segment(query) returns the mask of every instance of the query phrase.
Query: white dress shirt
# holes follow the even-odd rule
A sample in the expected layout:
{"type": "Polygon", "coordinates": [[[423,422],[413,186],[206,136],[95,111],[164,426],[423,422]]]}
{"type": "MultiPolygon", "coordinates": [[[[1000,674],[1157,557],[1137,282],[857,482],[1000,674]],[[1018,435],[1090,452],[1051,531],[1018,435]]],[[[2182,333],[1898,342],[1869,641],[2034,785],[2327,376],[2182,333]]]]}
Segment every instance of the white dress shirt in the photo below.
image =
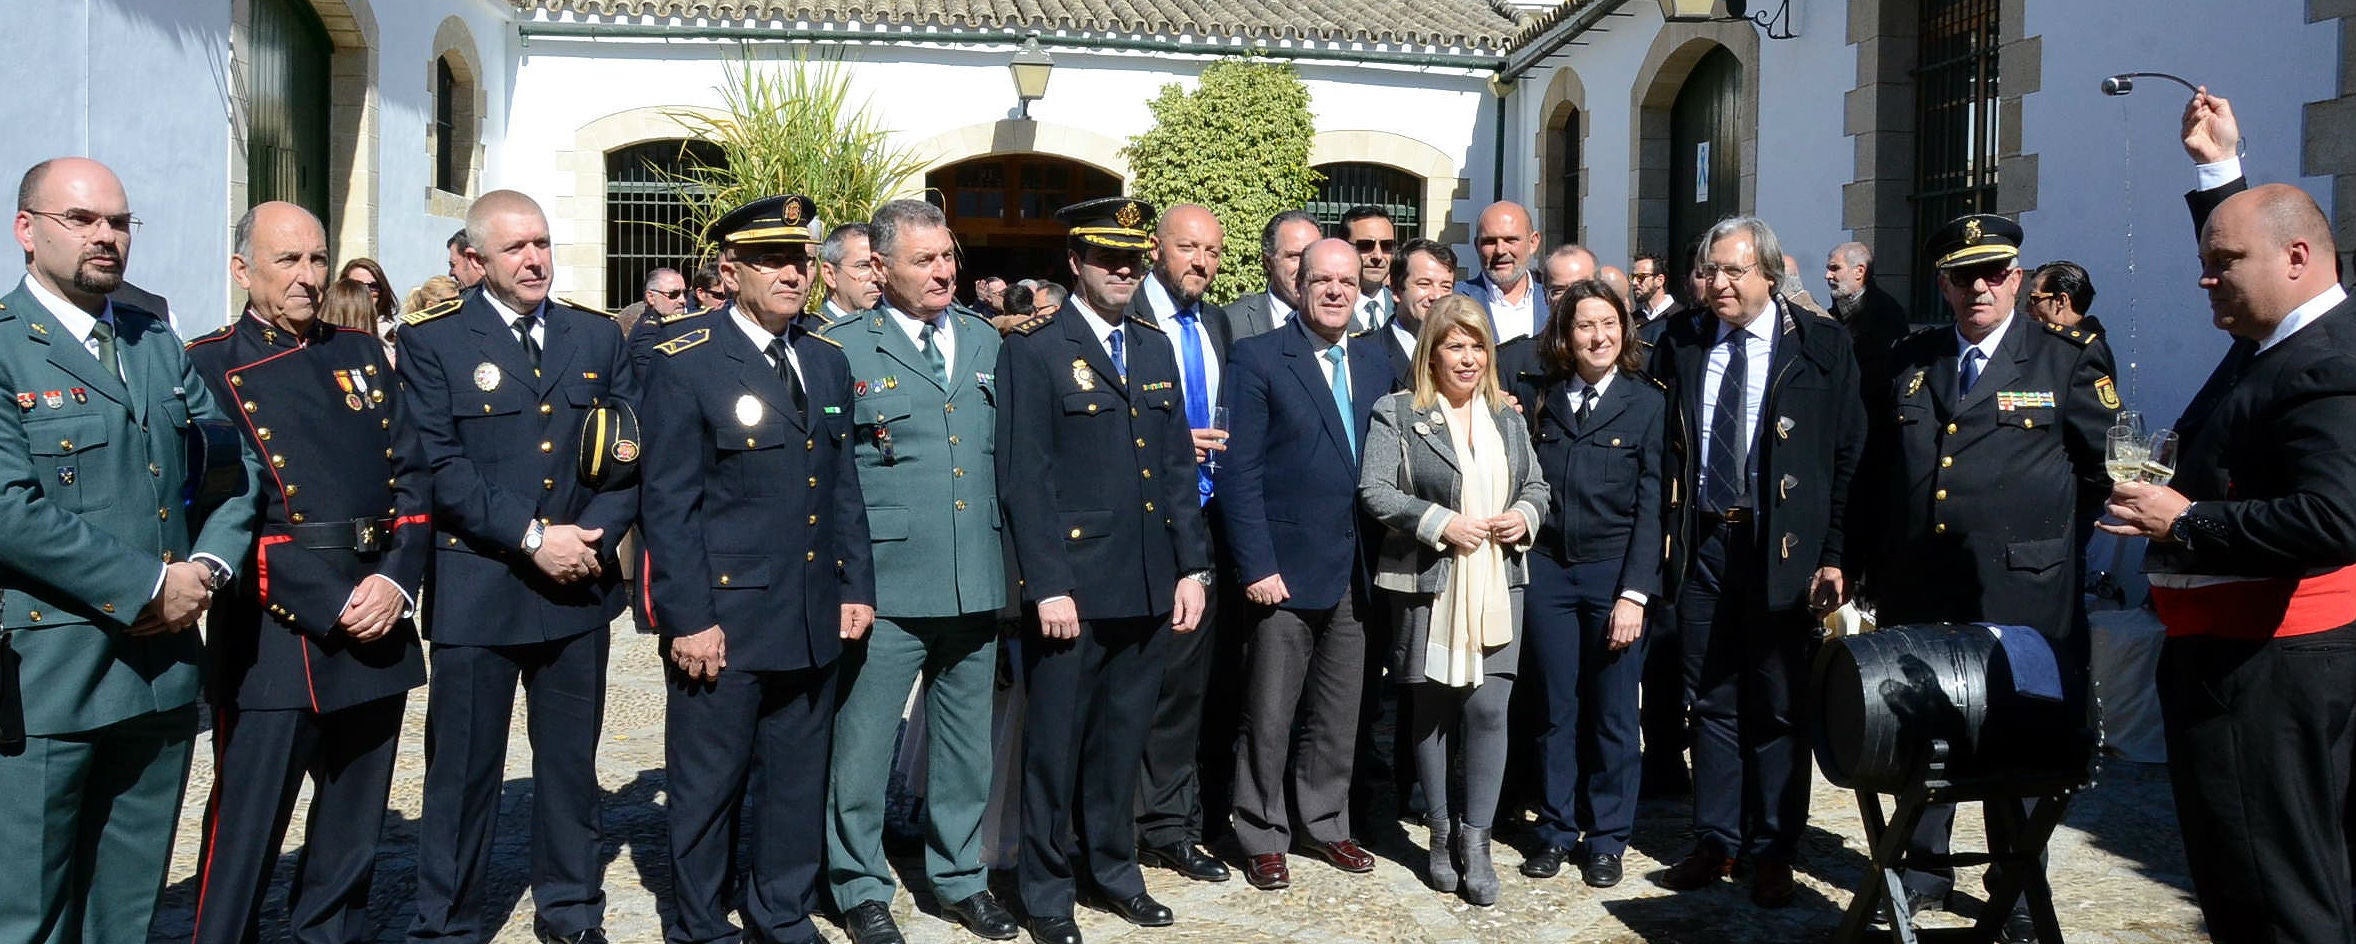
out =
{"type": "MultiPolygon", "coordinates": [[[[747,316],[738,308],[733,305],[729,306],[730,320],[763,356],[763,360],[773,369],[777,366],[767,349],[769,344],[782,336],[768,330],[747,316]]],[[[789,342],[784,347],[787,359],[792,364],[796,383],[806,394],[807,384],[794,346],[789,342]]]]}
{"type": "MultiPolygon", "coordinates": [[[[1770,302],[1769,307],[1740,329],[1719,321],[1714,337],[1719,343],[1713,343],[1707,355],[1701,391],[1698,424],[1699,461],[1696,479],[1696,494],[1706,493],[1718,390],[1729,360],[1728,349],[1724,341],[1730,333],[1740,331],[1743,336],[1739,342],[1745,345],[1744,414],[1741,430],[1744,442],[1756,444],[1759,418],[1768,381],[1774,330],[1779,320],[1779,308],[1770,302]]],[[[1746,496],[1753,493],[1751,488],[1737,490],[1746,496]]]]}
{"type": "Polygon", "coordinates": [[[1388,322],[1393,304],[1391,293],[1387,287],[1382,287],[1372,294],[1363,296],[1358,304],[1354,313],[1352,332],[1363,331],[1382,326],[1388,322]]]}
{"type": "Polygon", "coordinates": [[[2266,338],[2260,341],[2256,353],[2262,353],[2285,340],[2343,302],[2347,297],[2347,291],[2336,283],[2330,285],[2321,293],[2296,308],[2283,319],[2266,338]]]}
{"type": "Polygon", "coordinates": [[[1999,345],[2015,318],[2009,315],[1980,341],[1974,344],[1958,330],[1954,332],[1958,346],[1957,380],[1958,390],[1952,391],[1958,403],[1964,394],[1961,388],[1965,358],[1975,348],[1979,353],[1979,369],[1983,375],[1993,361],[1999,345]]]}
{"type": "MultiPolygon", "coordinates": [[[[480,294],[491,305],[503,324],[507,326],[511,335],[517,337],[522,344],[522,336],[514,331],[514,322],[521,314],[508,307],[493,293],[486,290],[480,294]]],[[[540,306],[535,309],[531,330],[531,343],[545,351],[546,319],[547,304],[544,299],[540,306]]]]}
{"type": "Polygon", "coordinates": [[[1495,342],[1501,344],[1512,339],[1534,334],[1535,326],[1534,306],[1538,291],[1533,276],[1525,272],[1518,285],[1522,291],[1522,298],[1517,302],[1508,298],[1506,289],[1492,281],[1484,271],[1481,278],[1489,293],[1488,303],[1489,311],[1496,333],[1495,342]]]}
{"type": "MultiPolygon", "coordinates": [[[[1121,357],[1114,357],[1111,339],[1112,334],[1121,329],[1120,321],[1108,322],[1097,314],[1085,301],[1075,294],[1068,301],[1084,319],[1085,323],[1099,342],[1108,359],[1116,365],[1116,369],[1125,370],[1128,352],[1125,340],[1121,357]]],[[[1124,378],[1112,378],[1117,382],[1122,382],[1124,378]]]]}
{"type": "Polygon", "coordinates": [[[1279,297],[1272,290],[1266,294],[1269,308],[1269,320],[1271,329],[1284,327],[1291,321],[1295,314],[1294,308],[1279,297]]]}
{"type": "MultiPolygon", "coordinates": [[[[1177,321],[1176,316],[1179,306],[1158,277],[1148,277],[1142,290],[1146,292],[1148,305],[1155,318],[1172,336],[1173,353],[1178,362],[1181,394],[1188,394],[1184,347],[1178,335],[1186,329],[1177,321]]],[[[1204,364],[1206,401],[1215,407],[1219,402],[1222,374],[1221,359],[1201,316],[1199,303],[1191,331],[1200,347],[1204,364]]]]}
{"type": "MultiPolygon", "coordinates": [[[[955,349],[954,318],[949,310],[944,310],[933,320],[934,342],[943,359],[943,374],[945,379],[955,377],[955,349]]],[[[908,339],[912,347],[921,354],[924,347],[921,335],[927,324],[913,315],[899,310],[886,300],[879,300],[879,308],[888,313],[887,321],[897,326],[908,339]]]]}

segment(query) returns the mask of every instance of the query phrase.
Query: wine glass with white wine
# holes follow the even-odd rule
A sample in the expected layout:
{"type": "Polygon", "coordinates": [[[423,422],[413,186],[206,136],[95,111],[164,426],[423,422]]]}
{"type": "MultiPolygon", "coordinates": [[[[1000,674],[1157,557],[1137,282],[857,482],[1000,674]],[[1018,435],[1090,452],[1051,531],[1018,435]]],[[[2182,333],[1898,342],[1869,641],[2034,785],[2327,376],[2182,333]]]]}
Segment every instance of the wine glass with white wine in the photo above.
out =
{"type": "Polygon", "coordinates": [[[2125,425],[2115,425],[2107,431],[2105,470],[2115,485],[2139,480],[2144,473],[2144,465],[2150,457],[2151,440],[2146,439],[2138,428],[2125,425]]]}
{"type": "Polygon", "coordinates": [[[2152,435],[2147,444],[2144,458],[2141,464],[2140,480],[2156,485],[2165,486],[2171,482],[2175,471],[2179,441],[2177,434],[2171,429],[2163,428],[2152,435]]]}

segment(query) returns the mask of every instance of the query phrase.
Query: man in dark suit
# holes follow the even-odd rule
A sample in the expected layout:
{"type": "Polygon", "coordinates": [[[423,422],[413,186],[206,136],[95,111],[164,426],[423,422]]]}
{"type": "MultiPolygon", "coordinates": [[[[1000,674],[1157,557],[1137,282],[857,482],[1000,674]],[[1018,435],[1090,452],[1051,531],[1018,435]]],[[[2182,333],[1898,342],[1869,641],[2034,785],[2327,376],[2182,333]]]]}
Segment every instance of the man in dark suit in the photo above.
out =
{"type": "Polygon", "coordinates": [[[1396,302],[1390,322],[1371,337],[1378,339],[1392,369],[1393,383],[1401,390],[1410,386],[1415,375],[1413,361],[1417,337],[1425,316],[1434,302],[1454,291],[1456,260],[1455,252],[1442,242],[1417,237],[1403,243],[1393,258],[1391,277],[1391,289],[1396,302]]]}
{"type": "Polygon", "coordinates": [[[1293,316],[1298,304],[1295,288],[1301,253],[1323,233],[1315,217],[1304,210],[1288,210],[1271,218],[1263,228],[1260,239],[1261,261],[1266,287],[1264,291],[1245,295],[1224,308],[1230,338],[1240,339],[1267,332],[1288,322],[1293,316]]]}
{"type": "Polygon", "coordinates": [[[875,593],[866,510],[851,448],[851,377],[839,345],[800,326],[812,269],[814,205],[806,195],[759,198],[726,214],[706,231],[734,288],[731,305],[686,322],[657,348],[640,409],[648,442],[643,528],[651,559],[651,594],[667,653],[665,747],[674,919],[665,936],[671,944],[713,944],[744,939],[795,944],[822,940],[811,920],[821,857],[828,755],[835,704],[835,663],[844,641],[861,639],[873,621],[875,593]],[[755,824],[740,891],[736,844],[746,817],[755,824]],[[741,911],[743,932],[728,920],[730,910],[741,911]]]}
{"type": "Polygon", "coordinates": [[[1847,242],[1835,247],[1828,255],[1825,276],[1832,303],[1832,312],[1848,330],[1859,365],[1863,391],[1873,400],[1868,409],[1878,409],[1889,402],[1885,398],[1894,369],[1890,362],[1890,351],[1911,330],[1905,308],[1874,280],[1872,249],[1861,242],[1847,242]]]}
{"type": "Polygon", "coordinates": [[[1674,294],[1667,288],[1669,276],[1665,258],[1651,250],[1640,250],[1634,254],[1629,267],[1632,306],[1631,313],[1639,329],[1646,329],[1680,306],[1674,294]]]}
{"type": "Polygon", "coordinates": [[[1236,580],[1243,587],[1251,626],[1242,737],[1236,747],[1235,818],[1251,885],[1271,890],[1290,886],[1285,854],[1294,845],[1296,812],[1303,850],[1351,873],[1372,871],[1374,860],[1353,838],[1349,801],[1367,649],[1360,614],[1371,609],[1369,554],[1356,497],[1360,448],[1374,402],[1394,387],[1388,358],[1368,334],[1348,334],[1358,302],[1354,247],[1337,239],[1314,243],[1304,255],[1300,277],[1301,316],[1285,328],[1238,343],[1227,397],[1237,435],[1222,470],[1222,507],[1236,580]]]}
{"type": "Polygon", "coordinates": [[[15,401],[0,408],[0,475],[9,497],[0,504],[0,750],[0,897],[0,940],[143,943],[169,861],[195,727],[202,641],[192,628],[250,547],[260,467],[241,450],[246,489],[198,521],[182,497],[192,422],[229,422],[160,316],[108,298],[120,286],[137,223],[121,183],[107,167],[85,158],[57,158],[34,165],[22,179],[12,229],[28,261],[22,282],[0,299],[0,390],[15,401]]]}
{"type": "Polygon", "coordinates": [[[2210,935],[2223,944],[2344,941],[2356,920],[2344,818],[2351,799],[2349,758],[2356,745],[2356,605],[2356,533],[2345,525],[2356,512],[2356,308],[2343,287],[2330,223],[2309,195],[2282,184],[2247,189],[2236,155],[2239,136],[2228,101],[2203,92],[2186,107],[2183,139],[2202,186],[2190,196],[2213,323],[2234,338],[2223,359],[2174,426],[2182,439],[2173,483],[2133,482],[2115,487],[2107,510],[2123,522],[2104,531],[2148,538],[2152,599],[2167,629],[2158,676],[2176,805],[2191,876],[2210,935]]]}
{"type": "MultiPolygon", "coordinates": [[[[2065,716],[2085,720],[2088,658],[2079,551],[2107,490],[2105,432],[2119,403],[2108,349],[2082,333],[2015,314],[2014,300],[2024,274],[2015,265],[2023,234],[2017,223],[1997,215],[1972,213],[1944,224],[1928,241],[1941,293],[1955,317],[1953,328],[1921,331],[1899,343],[1888,359],[1893,373],[1868,400],[1876,406],[1860,486],[1856,568],[1884,626],[1918,623],[1986,623],[2028,627],[2045,636],[2057,658],[2065,716]]],[[[1943,903],[1954,882],[1951,868],[1926,868],[1907,871],[1908,912],[1943,903]]],[[[1946,855],[1955,807],[1943,803],[1927,810],[1912,840],[1917,855],[1946,855]]],[[[2010,739],[2050,741],[2059,749],[2078,745],[2078,729],[2007,731],[2010,739]]],[[[2033,937],[2025,902],[2018,902],[2001,939],[2026,941],[2033,937]]],[[[2014,713],[2045,725],[2056,713],[2014,713]]]]}
{"type": "Polygon", "coordinates": [[[1077,282],[1069,313],[1032,319],[1011,329],[1002,347],[996,457],[1003,504],[1028,601],[1035,605],[1041,637],[1022,644],[1028,697],[1022,802],[1023,853],[1016,877],[1030,933],[1041,944],[1078,944],[1081,935],[1071,915],[1083,870],[1103,905],[1134,924],[1159,927],[1173,922],[1172,912],[1147,894],[1136,860],[1135,785],[1162,673],[1161,652],[1166,632],[1191,633],[1202,613],[1211,565],[1175,347],[1160,325],[1122,314],[1147,269],[1152,207],[1140,200],[1115,197],[1069,206],[1058,214],[1072,228],[1069,257],[1077,282]]]}
{"type": "Polygon", "coordinates": [[[1535,335],[1548,318],[1547,302],[1538,279],[1534,277],[1535,261],[1542,246],[1541,238],[1527,209],[1512,201],[1499,201],[1484,209],[1477,221],[1474,245],[1483,268],[1471,279],[1457,283],[1454,291],[1478,301],[1488,315],[1494,341],[1500,344],[1518,337],[1535,335]]]}
{"type": "Polygon", "coordinates": [[[1349,328],[1350,333],[1369,331],[1387,324],[1397,301],[1388,286],[1389,276],[1399,245],[1395,223],[1389,211],[1379,205],[1359,205],[1346,210],[1341,217],[1342,237],[1359,255],[1359,297],[1349,328]]]}
{"type": "Polygon", "coordinates": [[[1707,232],[1700,264],[1712,317],[1675,321],[1655,349],[1652,375],[1670,386],[1673,491],[1691,499],[1673,503],[1672,573],[1680,579],[1676,607],[1696,722],[1693,753],[1695,848],[1658,880],[1675,891],[1703,888],[1727,876],[1737,855],[1752,861],[1754,904],[1780,908],[1795,895],[1791,865],[1806,824],[1811,759],[1797,713],[1814,626],[1811,610],[1830,610],[1846,597],[1845,508],[1865,440],[1865,419],[1849,337],[1835,322],[1798,311],[1773,292],[1783,274],[1779,242],[1764,221],[1748,217],[1724,220],[1707,232]]]}
{"type": "Polygon", "coordinates": [[[492,929],[483,914],[515,688],[526,690],[534,774],[531,877],[539,938],[569,944],[602,944],[603,891],[596,754],[604,696],[609,624],[624,604],[611,546],[636,518],[637,488],[619,477],[594,486],[580,480],[574,446],[586,413],[609,400],[634,401],[636,388],[619,330],[605,317],[556,303],[547,294],[553,268],[546,219],[535,202],[517,191],[494,191],[478,199],[468,213],[469,256],[485,269],[482,287],[456,307],[405,315],[396,360],[404,412],[415,426],[433,477],[435,556],[425,609],[431,673],[424,801],[418,853],[417,915],[409,933],[412,941],[486,941],[492,929]]]}
{"type": "MultiPolygon", "coordinates": [[[[1160,657],[1165,669],[1141,771],[1138,826],[1141,859],[1200,881],[1225,881],[1228,868],[1202,850],[1207,824],[1225,823],[1224,778],[1231,760],[1236,717],[1233,697],[1209,697],[1212,664],[1226,647],[1215,640],[1220,595],[1215,584],[1206,589],[1205,611],[1194,632],[1165,639],[1160,657]]],[[[1130,298],[1126,314],[1161,325],[1176,348],[1182,391],[1196,459],[1199,500],[1211,525],[1213,559],[1222,541],[1211,508],[1214,496],[1211,461],[1224,450],[1228,431],[1213,428],[1213,407],[1220,402],[1222,370],[1230,346],[1225,312],[1201,297],[1217,274],[1224,232],[1211,211],[1199,205],[1182,204],[1164,211],[1157,223],[1152,271],[1130,298]]]]}
{"type": "Polygon", "coordinates": [[[188,356],[216,398],[243,406],[248,449],[268,457],[270,472],[261,496],[260,544],[241,572],[269,576],[241,580],[218,600],[208,624],[216,765],[197,877],[200,894],[194,941],[231,944],[252,939],[301,780],[313,785],[306,836],[286,905],[289,927],[336,941],[367,937],[367,904],[407,692],[425,683],[423,656],[411,617],[432,547],[429,479],[410,426],[389,390],[394,376],[380,344],[366,331],[337,328],[317,319],[328,269],[326,234],[314,216],[292,204],[269,201],[254,208],[236,225],[231,273],[250,298],[237,321],[188,345],[188,356]]]}

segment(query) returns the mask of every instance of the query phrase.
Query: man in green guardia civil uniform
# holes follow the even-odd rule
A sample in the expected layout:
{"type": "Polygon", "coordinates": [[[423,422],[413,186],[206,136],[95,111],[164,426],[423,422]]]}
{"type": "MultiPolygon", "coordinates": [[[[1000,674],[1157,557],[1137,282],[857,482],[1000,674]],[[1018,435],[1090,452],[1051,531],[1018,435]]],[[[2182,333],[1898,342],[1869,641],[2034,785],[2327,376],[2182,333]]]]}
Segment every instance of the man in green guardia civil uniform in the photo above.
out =
{"type": "Polygon", "coordinates": [[[878,207],[868,231],[883,287],[878,306],[828,325],[822,334],[842,347],[852,369],[856,462],[867,510],[877,590],[877,619],[866,640],[846,648],[830,780],[826,877],[854,944],[898,944],[903,940],[889,911],[894,885],[881,843],[893,741],[913,682],[924,678],[929,730],[925,869],[945,914],[983,938],[1014,938],[1017,922],[988,892],[979,836],[990,784],[992,699],[996,657],[995,614],[1007,592],[992,456],[999,335],[986,320],[952,305],[957,271],[953,239],[941,210],[921,201],[897,200],[878,207]]]}
{"type": "Polygon", "coordinates": [[[247,459],[246,491],[227,500],[195,529],[183,496],[191,421],[229,419],[184,356],[181,342],[159,316],[107,299],[121,283],[136,221],[117,176],[94,160],[62,157],[33,166],[20,185],[13,231],[28,261],[24,279],[0,303],[0,553],[0,773],[0,942],[144,943],[167,866],[196,727],[202,645],[194,625],[250,547],[257,468],[247,459]]]}

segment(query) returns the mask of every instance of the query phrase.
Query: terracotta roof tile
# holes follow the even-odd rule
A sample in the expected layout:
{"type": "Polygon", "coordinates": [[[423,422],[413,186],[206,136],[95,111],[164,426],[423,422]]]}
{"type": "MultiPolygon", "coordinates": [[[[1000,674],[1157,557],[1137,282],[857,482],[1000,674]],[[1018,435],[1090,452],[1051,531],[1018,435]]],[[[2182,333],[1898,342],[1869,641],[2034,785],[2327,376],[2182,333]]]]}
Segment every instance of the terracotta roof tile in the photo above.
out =
{"type": "Polygon", "coordinates": [[[977,29],[1059,29],[1089,32],[1343,42],[1498,51],[1522,29],[1526,15],[1518,15],[1501,0],[510,0],[520,12],[634,18],[643,16],[730,21],[795,21],[932,26],[977,29]]]}

